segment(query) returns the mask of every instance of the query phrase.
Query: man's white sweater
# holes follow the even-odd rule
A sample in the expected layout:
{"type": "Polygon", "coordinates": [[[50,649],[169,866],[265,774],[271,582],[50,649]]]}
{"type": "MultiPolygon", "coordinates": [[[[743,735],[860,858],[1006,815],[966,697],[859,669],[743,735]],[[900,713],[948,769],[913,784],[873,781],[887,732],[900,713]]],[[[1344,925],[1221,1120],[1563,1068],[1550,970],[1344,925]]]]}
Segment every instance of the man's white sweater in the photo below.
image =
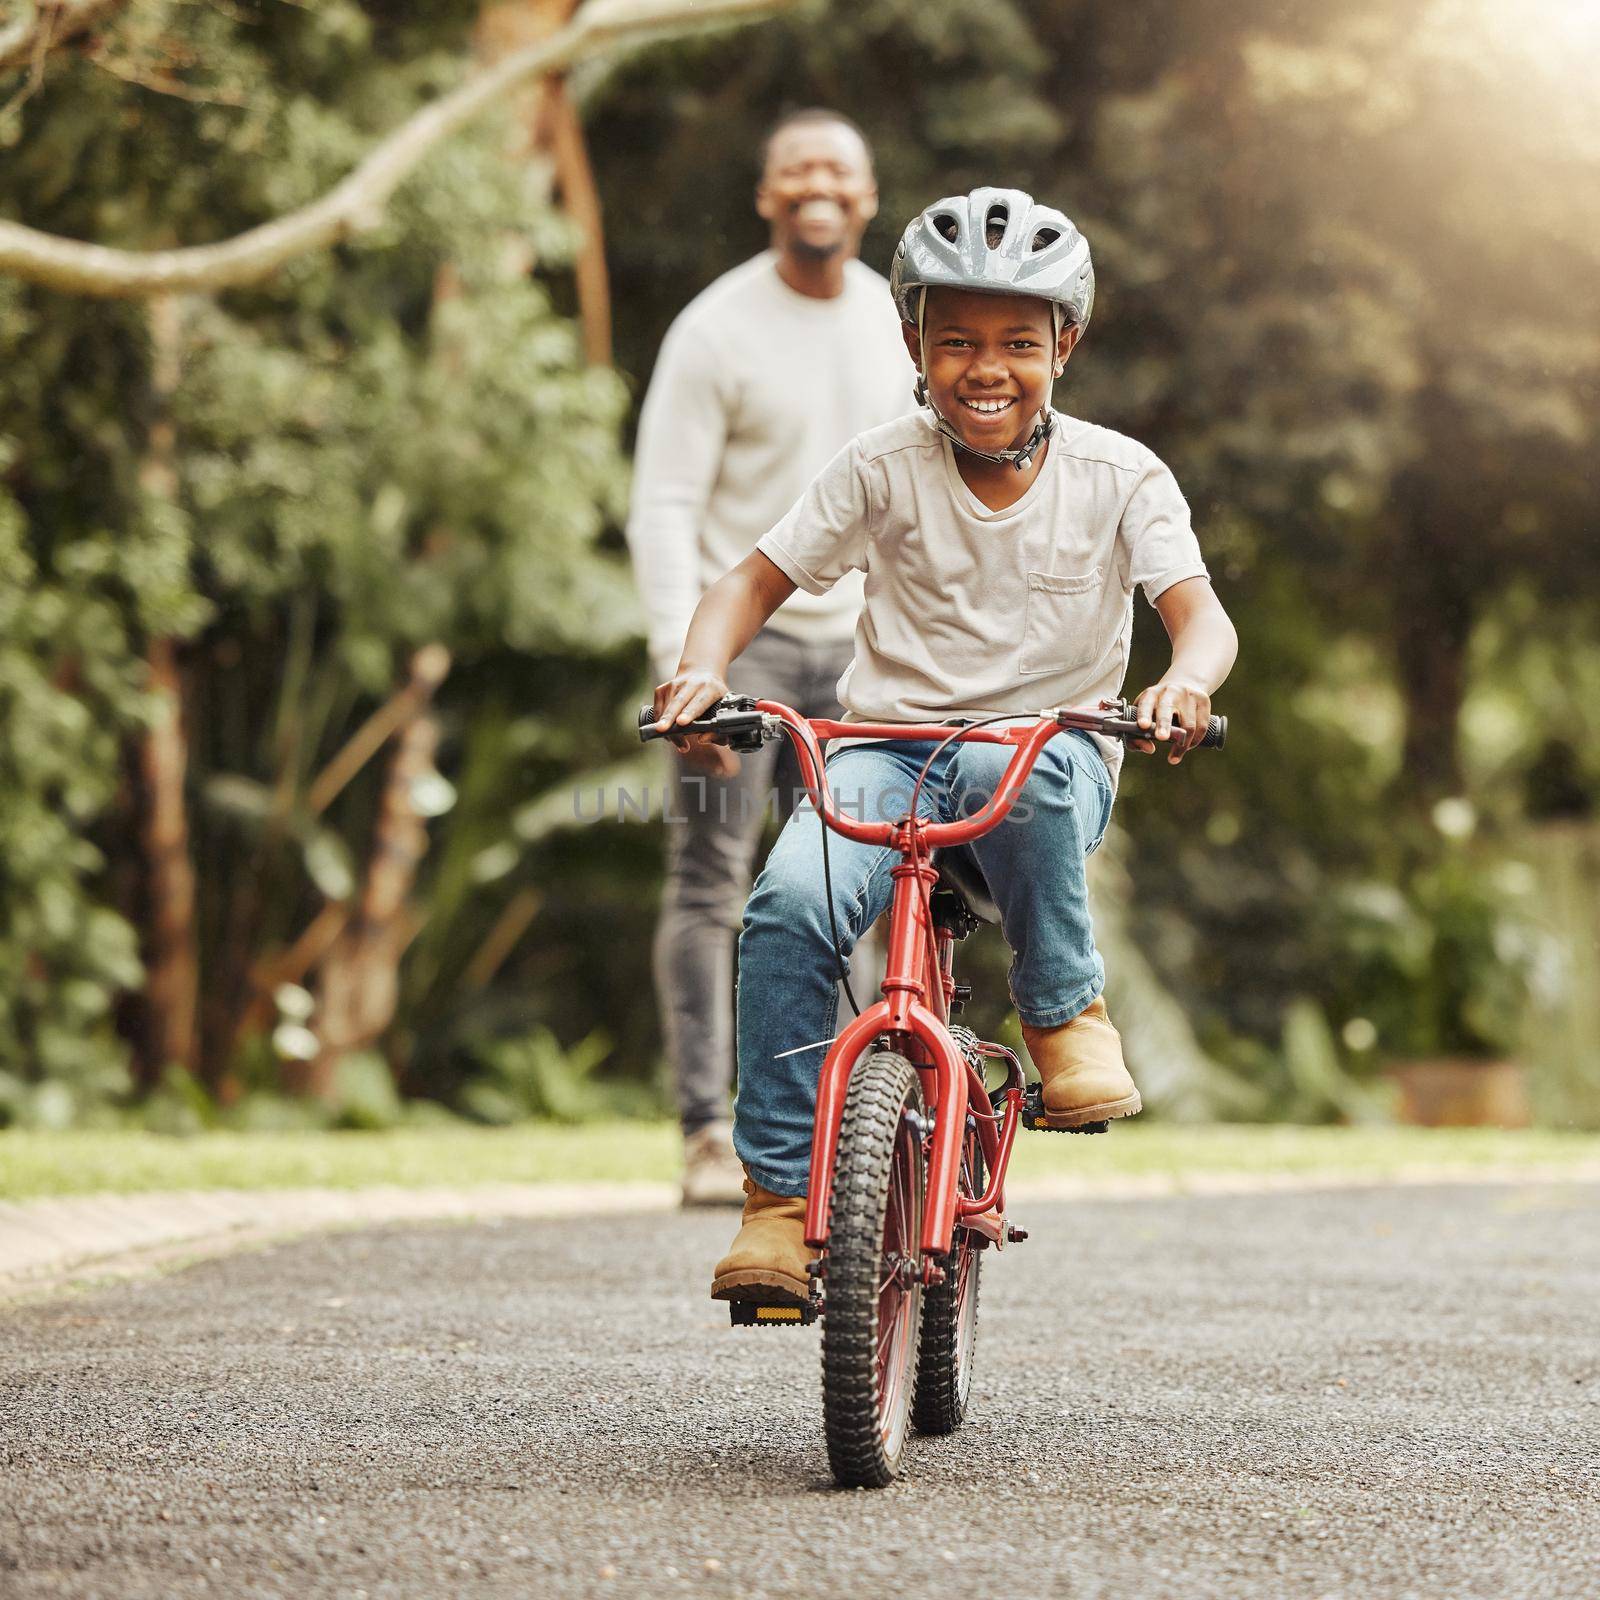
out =
{"type": "MultiPolygon", "coordinates": [[[[663,344],[640,417],[628,540],[648,620],[651,662],[663,678],[675,669],[692,613],[706,587],[748,555],[762,536],[780,521],[825,465],[858,434],[911,410],[915,377],[886,281],[856,259],[847,263],[843,293],[826,300],[802,295],[785,284],[769,251],[724,274],[691,302],[674,322],[663,344]]],[[[820,596],[798,592],[768,623],[772,629],[810,642],[849,641],[862,600],[857,573],[820,596]]]]}

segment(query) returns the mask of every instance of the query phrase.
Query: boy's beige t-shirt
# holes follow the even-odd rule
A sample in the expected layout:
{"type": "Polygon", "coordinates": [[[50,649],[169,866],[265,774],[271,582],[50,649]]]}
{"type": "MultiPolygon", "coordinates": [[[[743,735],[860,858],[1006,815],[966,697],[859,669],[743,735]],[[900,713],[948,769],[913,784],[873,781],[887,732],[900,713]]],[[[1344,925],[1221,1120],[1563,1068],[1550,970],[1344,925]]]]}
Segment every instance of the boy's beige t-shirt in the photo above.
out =
{"type": "MultiPolygon", "coordinates": [[[[1037,477],[1015,506],[991,512],[962,483],[950,444],[924,410],[867,431],[849,443],[757,547],[803,590],[820,596],[852,570],[864,573],[864,603],[856,625],[854,660],[840,680],[839,695],[851,718],[864,721],[927,722],[1012,712],[1025,721],[1047,708],[1088,705],[1120,693],[1127,667],[1136,584],[1152,604],[1170,585],[1207,574],[1185,501],[1170,470],[1148,448],[1116,432],[1056,413],[1054,433],[1037,477]]],[[[1119,740],[1099,739],[1114,778],[1124,752],[1119,740]]]]}

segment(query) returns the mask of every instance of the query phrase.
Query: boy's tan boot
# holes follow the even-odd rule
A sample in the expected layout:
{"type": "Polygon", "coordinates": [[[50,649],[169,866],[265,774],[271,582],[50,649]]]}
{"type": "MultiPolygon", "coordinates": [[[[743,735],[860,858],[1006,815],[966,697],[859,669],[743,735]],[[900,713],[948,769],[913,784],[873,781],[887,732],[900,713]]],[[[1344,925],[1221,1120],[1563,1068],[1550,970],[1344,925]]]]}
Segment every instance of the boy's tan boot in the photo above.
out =
{"type": "Polygon", "coordinates": [[[1084,1011],[1061,1026],[1037,1029],[1024,1024],[1022,1030],[1025,1045],[1040,1075],[1046,1124],[1051,1128],[1064,1129],[1135,1114],[1142,1109],[1141,1097],[1124,1063],[1119,1033],[1110,1021],[1102,998],[1096,998],[1084,1011]]]}
{"type": "Polygon", "coordinates": [[[809,1264],[812,1254],[805,1242],[805,1198],[777,1196],[746,1177],[742,1226],[727,1254],[716,1264],[711,1292],[714,1299],[772,1306],[806,1306],[810,1296],[809,1264]]]}

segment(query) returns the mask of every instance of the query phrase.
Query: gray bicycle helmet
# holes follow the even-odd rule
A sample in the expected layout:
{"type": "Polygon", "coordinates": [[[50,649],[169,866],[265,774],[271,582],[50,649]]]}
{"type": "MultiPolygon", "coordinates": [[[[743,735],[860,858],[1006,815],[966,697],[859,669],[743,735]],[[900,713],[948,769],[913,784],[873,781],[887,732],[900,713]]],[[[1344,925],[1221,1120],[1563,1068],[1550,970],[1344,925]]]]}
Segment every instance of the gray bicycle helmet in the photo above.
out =
{"type": "MultiPolygon", "coordinates": [[[[984,187],[963,196],[945,198],[926,208],[904,231],[891,265],[890,288],[903,320],[921,328],[927,289],[941,287],[1042,298],[1051,305],[1056,333],[1064,320],[1086,329],[1093,307],[1094,277],[1088,242],[1063,212],[1038,204],[1022,190],[984,187]]],[[[932,403],[920,373],[916,400],[932,409],[938,428],[958,446],[990,461],[1009,461],[1024,470],[1054,425],[1048,406],[1029,440],[1019,449],[993,453],[972,450],[932,403]]]]}
{"type": "Polygon", "coordinates": [[[1094,298],[1094,276],[1087,240],[1062,212],[1039,204],[1021,190],[986,187],[932,204],[908,225],[896,250],[890,276],[891,289],[904,321],[917,322],[917,291],[935,287],[1035,296],[1060,308],[1066,319],[1086,328],[1094,298]],[[988,243],[991,228],[1001,229],[997,244],[988,243]]]}

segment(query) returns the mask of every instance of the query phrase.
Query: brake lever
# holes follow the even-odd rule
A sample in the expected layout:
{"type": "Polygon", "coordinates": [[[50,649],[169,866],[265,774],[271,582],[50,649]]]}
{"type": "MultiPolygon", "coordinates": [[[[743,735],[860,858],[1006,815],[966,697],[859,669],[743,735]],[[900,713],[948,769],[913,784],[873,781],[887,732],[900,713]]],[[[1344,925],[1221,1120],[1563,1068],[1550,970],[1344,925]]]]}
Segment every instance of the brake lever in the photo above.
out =
{"type": "MultiPolygon", "coordinates": [[[[1155,743],[1153,728],[1140,728],[1134,704],[1124,699],[1108,699],[1101,702],[1102,715],[1078,713],[1065,709],[1056,714],[1063,726],[1077,727],[1130,741],[1149,741],[1155,743]]],[[[1204,731],[1196,738],[1192,730],[1186,730],[1185,754],[1198,749],[1222,749],[1226,743],[1228,719],[1221,715],[1211,715],[1204,731]]]]}
{"type": "Polygon", "coordinates": [[[781,721],[757,710],[755,697],[746,695],[731,695],[723,698],[713,710],[712,715],[665,729],[656,726],[658,718],[653,706],[641,706],[638,716],[640,742],[683,735],[700,734],[709,735],[735,752],[748,753],[758,751],[764,743],[781,733],[781,721]]]}

